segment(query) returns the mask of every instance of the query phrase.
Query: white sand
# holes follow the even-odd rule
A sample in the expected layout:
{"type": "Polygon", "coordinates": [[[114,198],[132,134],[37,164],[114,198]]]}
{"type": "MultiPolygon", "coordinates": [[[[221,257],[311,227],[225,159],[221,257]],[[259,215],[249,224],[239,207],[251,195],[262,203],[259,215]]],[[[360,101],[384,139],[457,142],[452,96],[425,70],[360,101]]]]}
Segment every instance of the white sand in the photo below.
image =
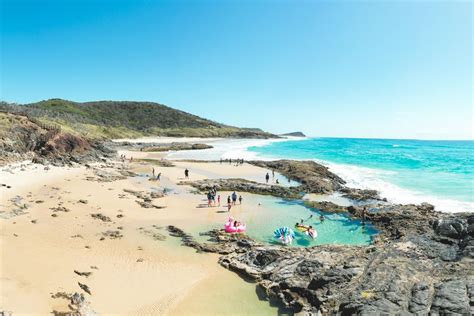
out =
{"type": "MultiPolygon", "coordinates": [[[[196,315],[275,314],[276,310],[266,302],[259,301],[255,291],[255,285],[244,282],[237,275],[220,267],[217,263],[218,256],[213,254],[197,254],[193,249],[181,246],[178,238],[170,237],[164,227],[171,224],[189,227],[199,223],[194,213],[201,197],[189,193],[190,188],[176,185],[183,177],[183,168],[188,167],[191,172],[191,180],[209,177],[239,176],[262,181],[266,170],[248,165],[237,167],[228,165],[180,162],[173,168],[157,168],[163,174],[161,183],[152,182],[143,177],[106,182],[88,181],[87,177],[94,176],[93,171],[85,168],[53,167],[46,171],[42,165],[30,165],[15,168],[9,172],[4,167],[0,173],[0,182],[10,186],[0,186],[0,246],[2,251],[0,265],[0,310],[11,311],[15,314],[50,314],[53,310],[63,312],[68,310],[68,300],[50,297],[56,292],[85,293],[78,287],[78,282],[89,285],[92,295],[85,294],[93,310],[100,314],[141,314],[196,315]],[[129,189],[148,192],[153,187],[158,188],[169,187],[174,188],[173,194],[154,200],[154,204],[167,207],[163,209],[146,209],[135,203],[136,197],[122,190],[129,189]],[[123,234],[123,238],[100,240],[104,231],[117,230],[123,234]],[[90,217],[94,213],[100,213],[111,218],[111,222],[106,222],[90,217]],[[25,214],[13,216],[12,211],[26,204],[25,214]],[[152,234],[160,234],[167,237],[165,241],[153,240],[152,234]],[[76,275],[73,270],[94,273],[88,277],[76,275]],[[70,212],[53,212],[52,207],[66,207],[70,212]],[[87,204],[79,203],[80,199],[87,200],[87,204]]],[[[151,172],[151,166],[136,162],[132,166],[136,172],[151,172]]]]}

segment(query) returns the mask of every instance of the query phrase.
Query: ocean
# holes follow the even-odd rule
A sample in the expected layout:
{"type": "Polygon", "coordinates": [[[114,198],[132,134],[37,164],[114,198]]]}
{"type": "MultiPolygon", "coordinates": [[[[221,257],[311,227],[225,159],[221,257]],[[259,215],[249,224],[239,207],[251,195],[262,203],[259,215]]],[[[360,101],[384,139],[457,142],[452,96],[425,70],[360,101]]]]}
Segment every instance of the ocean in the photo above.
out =
{"type": "Polygon", "coordinates": [[[332,171],[343,178],[350,187],[373,189],[380,191],[382,196],[395,203],[418,203],[427,202],[434,205],[437,210],[448,212],[474,211],[474,141],[445,141],[377,139],[335,138],[296,138],[292,139],[266,140],[223,140],[207,142],[215,147],[208,150],[183,151],[171,153],[169,157],[173,159],[203,159],[236,158],[269,160],[276,159],[285,159],[312,160],[327,166],[332,171]]]}
{"type": "Polygon", "coordinates": [[[311,159],[326,165],[334,172],[346,180],[349,186],[379,190],[382,196],[395,203],[416,203],[427,202],[435,205],[436,209],[447,212],[474,211],[474,141],[444,141],[377,139],[331,138],[308,138],[307,139],[273,142],[248,147],[247,150],[252,153],[255,158],[276,159],[282,158],[295,159],[311,159]]]}

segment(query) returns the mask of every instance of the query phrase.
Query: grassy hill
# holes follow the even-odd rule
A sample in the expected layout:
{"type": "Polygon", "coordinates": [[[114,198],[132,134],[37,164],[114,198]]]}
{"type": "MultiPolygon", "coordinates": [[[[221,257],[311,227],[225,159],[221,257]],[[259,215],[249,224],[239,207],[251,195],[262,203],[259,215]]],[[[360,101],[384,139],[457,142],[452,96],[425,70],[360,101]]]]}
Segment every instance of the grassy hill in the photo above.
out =
{"type": "Polygon", "coordinates": [[[278,137],[259,129],[247,128],[241,128],[229,126],[205,119],[161,104],[149,102],[115,101],[100,101],[80,103],[61,99],[52,99],[23,105],[11,105],[4,103],[0,104],[0,109],[12,112],[21,112],[45,124],[58,124],[65,131],[95,139],[112,138],[129,138],[145,136],[203,137],[267,138],[278,137]]]}

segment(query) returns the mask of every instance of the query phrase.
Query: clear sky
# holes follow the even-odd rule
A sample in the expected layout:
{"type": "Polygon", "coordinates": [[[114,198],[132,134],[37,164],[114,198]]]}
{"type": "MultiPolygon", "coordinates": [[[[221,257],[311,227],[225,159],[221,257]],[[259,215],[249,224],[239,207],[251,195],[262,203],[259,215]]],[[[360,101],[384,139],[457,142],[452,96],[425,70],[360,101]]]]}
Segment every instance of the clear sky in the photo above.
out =
{"type": "Polygon", "coordinates": [[[70,0],[1,0],[1,100],[24,103],[57,97],[77,101],[100,100],[142,100],[155,101],[224,123],[240,126],[257,127],[273,132],[302,131],[313,136],[461,139],[474,138],[472,79],[473,31],[472,27],[473,5],[471,1],[297,1],[232,1],[70,0]]]}

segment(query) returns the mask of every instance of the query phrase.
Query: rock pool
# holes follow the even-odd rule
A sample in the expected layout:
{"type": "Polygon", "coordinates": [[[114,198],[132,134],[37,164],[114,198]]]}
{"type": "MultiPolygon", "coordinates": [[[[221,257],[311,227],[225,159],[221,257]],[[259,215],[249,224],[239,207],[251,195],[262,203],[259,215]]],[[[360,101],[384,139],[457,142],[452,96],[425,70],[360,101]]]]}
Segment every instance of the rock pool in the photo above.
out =
{"type": "MultiPolygon", "coordinates": [[[[247,235],[257,240],[268,243],[274,243],[278,241],[273,237],[273,232],[277,227],[287,226],[293,229],[295,224],[304,218],[304,225],[311,225],[318,231],[318,237],[314,240],[302,233],[295,230],[296,237],[292,245],[305,247],[310,246],[326,244],[357,245],[367,245],[371,243],[374,236],[377,232],[373,226],[369,224],[363,226],[360,220],[354,220],[343,214],[330,214],[314,209],[306,207],[302,201],[286,200],[269,196],[262,196],[245,194],[242,205],[237,205],[232,208],[230,214],[226,212],[226,208],[209,208],[209,211],[217,214],[214,216],[208,213],[206,227],[201,227],[201,231],[217,228],[223,228],[224,223],[228,215],[242,222],[247,224],[247,235]],[[326,218],[322,223],[319,218],[321,214],[326,218]],[[220,221],[221,223],[218,224],[214,221],[220,221]]],[[[227,195],[222,194],[223,197],[227,195]]]]}

